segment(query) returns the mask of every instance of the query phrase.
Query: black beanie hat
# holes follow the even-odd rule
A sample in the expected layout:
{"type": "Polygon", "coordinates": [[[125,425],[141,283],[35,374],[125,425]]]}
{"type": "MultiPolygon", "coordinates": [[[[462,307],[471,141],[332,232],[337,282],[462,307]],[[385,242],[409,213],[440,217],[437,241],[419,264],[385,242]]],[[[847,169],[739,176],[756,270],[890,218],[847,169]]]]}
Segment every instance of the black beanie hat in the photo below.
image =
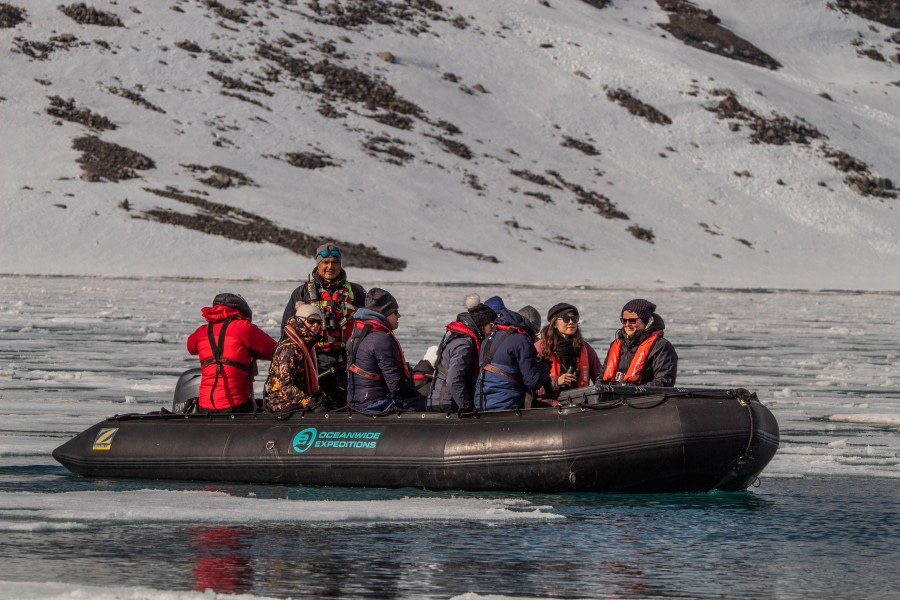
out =
{"type": "Polygon", "coordinates": [[[541,331],[541,318],[539,312],[532,305],[527,305],[516,311],[530,322],[535,332],[538,333],[541,331]]]}
{"type": "Polygon", "coordinates": [[[380,288],[372,288],[367,293],[365,299],[365,308],[381,313],[385,317],[389,316],[394,313],[399,313],[399,307],[395,298],[388,292],[380,288]]]}
{"type": "Polygon", "coordinates": [[[468,312],[477,326],[482,327],[486,325],[491,324],[496,320],[497,314],[494,310],[485,304],[480,303],[471,308],[468,308],[468,312]]]}
{"type": "Polygon", "coordinates": [[[557,318],[569,312],[574,312],[577,316],[579,313],[576,307],[567,303],[559,303],[549,308],[547,319],[550,324],[557,318]]]}
{"type": "Polygon", "coordinates": [[[212,305],[223,305],[237,310],[249,319],[252,319],[252,312],[249,305],[243,297],[237,294],[229,293],[220,293],[215,296],[212,305]]]}
{"type": "Polygon", "coordinates": [[[634,312],[645,324],[649,323],[656,308],[656,304],[644,299],[633,299],[624,305],[620,314],[620,318],[625,311],[634,312]]]}

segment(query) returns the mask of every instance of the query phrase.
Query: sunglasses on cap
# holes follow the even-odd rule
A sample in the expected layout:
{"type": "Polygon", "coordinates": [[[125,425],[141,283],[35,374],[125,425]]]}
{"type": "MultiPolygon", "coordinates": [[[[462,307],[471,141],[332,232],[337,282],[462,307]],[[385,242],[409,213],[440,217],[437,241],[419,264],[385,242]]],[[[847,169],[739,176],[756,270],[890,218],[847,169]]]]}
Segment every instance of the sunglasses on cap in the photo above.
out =
{"type": "Polygon", "coordinates": [[[640,322],[640,318],[620,318],[620,320],[623,325],[626,324],[636,324],[639,320],[640,322]]]}
{"type": "Polygon", "coordinates": [[[318,256],[325,258],[329,257],[340,258],[341,256],[340,250],[335,249],[330,250],[323,250],[318,252],[318,256]]]}

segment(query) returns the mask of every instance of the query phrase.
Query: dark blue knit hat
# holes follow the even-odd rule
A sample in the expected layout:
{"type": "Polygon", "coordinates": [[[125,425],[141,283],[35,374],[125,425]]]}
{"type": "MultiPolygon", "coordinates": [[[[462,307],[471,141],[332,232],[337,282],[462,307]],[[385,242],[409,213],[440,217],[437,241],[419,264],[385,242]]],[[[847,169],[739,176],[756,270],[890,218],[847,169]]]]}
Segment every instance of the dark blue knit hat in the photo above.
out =
{"type": "Polygon", "coordinates": [[[648,300],[642,299],[633,299],[624,305],[620,314],[620,317],[627,311],[635,313],[645,324],[649,322],[656,309],[656,305],[648,300]]]}

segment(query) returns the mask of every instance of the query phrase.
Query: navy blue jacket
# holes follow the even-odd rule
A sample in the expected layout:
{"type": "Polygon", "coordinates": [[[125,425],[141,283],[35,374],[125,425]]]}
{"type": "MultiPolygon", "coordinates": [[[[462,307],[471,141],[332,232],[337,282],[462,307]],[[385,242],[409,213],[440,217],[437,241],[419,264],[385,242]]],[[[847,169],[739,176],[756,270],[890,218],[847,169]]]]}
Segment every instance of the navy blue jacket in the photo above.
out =
{"type": "Polygon", "coordinates": [[[448,331],[446,341],[437,360],[431,392],[428,399],[428,411],[454,411],[461,408],[470,409],[474,408],[475,385],[478,372],[478,353],[476,338],[480,340],[479,329],[468,312],[458,314],[456,324],[466,328],[470,333],[454,332],[448,331]]]}
{"type": "MultiPolygon", "coordinates": [[[[355,327],[348,342],[348,395],[349,405],[357,410],[365,412],[381,412],[395,406],[404,410],[424,410],[425,398],[418,393],[406,374],[403,355],[393,336],[386,332],[371,328],[363,338],[359,340],[363,330],[359,327],[355,327]],[[350,369],[354,365],[360,370],[375,376],[375,378],[366,377],[350,369]]],[[[378,323],[387,328],[388,324],[383,314],[362,307],[355,312],[354,318],[357,323],[378,323]]]]}
{"type": "Polygon", "coordinates": [[[496,410],[523,407],[526,392],[552,386],[550,376],[550,363],[539,357],[534,345],[534,333],[531,323],[518,313],[503,308],[495,322],[498,328],[490,337],[482,343],[479,364],[483,369],[489,352],[494,356],[489,363],[507,375],[503,375],[487,370],[482,370],[476,385],[475,403],[478,410],[496,410]],[[515,327],[525,332],[513,332],[505,326],[515,327]]]}

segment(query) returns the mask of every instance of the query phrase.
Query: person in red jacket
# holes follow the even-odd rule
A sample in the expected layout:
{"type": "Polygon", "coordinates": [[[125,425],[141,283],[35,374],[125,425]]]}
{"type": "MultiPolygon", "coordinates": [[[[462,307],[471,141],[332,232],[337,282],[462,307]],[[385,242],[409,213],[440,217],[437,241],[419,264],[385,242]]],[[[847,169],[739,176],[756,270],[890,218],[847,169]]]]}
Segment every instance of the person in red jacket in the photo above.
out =
{"type": "Polygon", "coordinates": [[[201,410],[237,413],[254,411],[252,379],[258,372],[256,359],[271,360],[276,346],[275,340],[251,322],[252,312],[244,298],[237,294],[221,293],[214,298],[212,306],[203,308],[201,312],[208,324],[199,326],[187,339],[187,349],[190,354],[199,356],[201,367],[201,381],[199,389],[199,405],[201,410]]]}

